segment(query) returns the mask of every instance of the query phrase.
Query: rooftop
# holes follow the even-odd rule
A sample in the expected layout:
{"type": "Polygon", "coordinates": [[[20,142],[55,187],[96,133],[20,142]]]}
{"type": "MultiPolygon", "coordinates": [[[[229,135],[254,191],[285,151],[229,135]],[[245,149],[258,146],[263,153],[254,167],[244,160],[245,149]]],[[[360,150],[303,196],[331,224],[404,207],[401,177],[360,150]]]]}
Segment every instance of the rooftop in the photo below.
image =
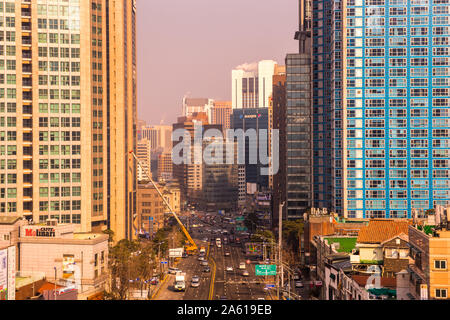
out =
{"type": "Polygon", "coordinates": [[[22,218],[18,216],[0,216],[0,224],[6,225],[5,224],[11,225],[15,223],[16,222],[22,218]]]}
{"type": "Polygon", "coordinates": [[[405,220],[400,221],[391,219],[374,219],[370,220],[368,225],[361,228],[357,239],[357,243],[361,243],[380,244],[386,240],[394,237],[402,233],[406,235],[408,234],[408,227],[412,222],[405,220]]]}
{"type": "Polygon", "coordinates": [[[357,238],[355,237],[350,237],[352,238],[346,237],[327,237],[323,238],[326,239],[330,245],[334,243],[339,243],[339,248],[335,249],[339,252],[342,252],[351,253],[352,249],[356,248],[355,247],[357,238]]]}

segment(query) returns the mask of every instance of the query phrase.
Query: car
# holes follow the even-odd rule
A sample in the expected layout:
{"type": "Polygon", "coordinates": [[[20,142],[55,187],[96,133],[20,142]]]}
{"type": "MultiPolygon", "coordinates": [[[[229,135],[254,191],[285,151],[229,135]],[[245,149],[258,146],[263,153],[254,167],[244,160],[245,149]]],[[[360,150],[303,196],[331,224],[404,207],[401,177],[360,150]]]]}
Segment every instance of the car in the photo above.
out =
{"type": "Polygon", "coordinates": [[[245,262],[241,262],[239,266],[239,269],[244,270],[245,270],[246,266],[245,262]]]}
{"type": "Polygon", "coordinates": [[[295,287],[298,288],[303,288],[304,286],[302,282],[300,281],[296,281],[295,283],[295,287]]]}
{"type": "Polygon", "coordinates": [[[242,272],[242,276],[247,277],[249,276],[249,272],[245,270],[245,271],[242,272]]]}
{"type": "Polygon", "coordinates": [[[207,261],[203,261],[199,264],[202,266],[208,266],[208,262],[207,261]]]}
{"type": "Polygon", "coordinates": [[[191,287],[194,287],[195,288],[200,286],[200,282],[198,281],[191,281],[191,287]]]}
{"type": "Polygon", "coordinates": [[[174,267],[169,267],[169,274],[177,274],[177,273],[182,271],[178,268],[174,267]]]}
{"type": "Polygon", "coordinates": [[[264,300],[266,299],[262,297],[258,297],[260,298],[257,298],[257,300],[264,300]]]}
{"type": "Polygon", "coordinates": [[[227,268],[226,266],[226,271],[231,272],[233,271],[233,267],[229,266],[227,268]]]}
{"type": "Polygon", "coordinates": [[[209,266],[203,269],[204,274],[205,273],[209,273],[210,271],[210,267],[209,266]]]}
{"type": "Polygon", "coordinates": [[[200,281],[200,277],[196,275],[192,276],[192,279],[190,279],[194,282],[199,282],[200,281]]]}
{"type": "Polygon", "coordinates": [[[208,238],[204,238],[203,241],[206,242],[208,241],[208,238]]]}
{"type": "Polygon", "coordinates": [[[300,276],[298,274],[294,274],[293,278],[295,281],[299,281],[300,280],[300,276]]]}
{"type": "Polygon", "coordinates": [[[188,254],[187,253],[183,253],[182,256],[182,258],[188,258],[188,254]]]}
{"type": "Polygon", "coordinates": [[[221,295],[220,300],[228,300],[226,296],[222,296],[221,295]]]}
{"type": "Polygon", "coordinates": [[[221,244],[217,244],[217,248],[221,248],[222,247],[221,244]]]}
{"type": "Polygon", "coordinates": [[[157,285],[159,281],[158,281],[157,277],[153,277],[150,281],[150,284],[153,285],[157,285]]]}
{"type": "Polygon", "coordinates": [[[224,254],[224,256],[230,256],[230,252],[226,251],[224,254]]]}
{"type": "Polygon", "coordinates": [[[206,259],[202,256],[199,256],[198,259],[198,261],[203,261],[206,259]]]}

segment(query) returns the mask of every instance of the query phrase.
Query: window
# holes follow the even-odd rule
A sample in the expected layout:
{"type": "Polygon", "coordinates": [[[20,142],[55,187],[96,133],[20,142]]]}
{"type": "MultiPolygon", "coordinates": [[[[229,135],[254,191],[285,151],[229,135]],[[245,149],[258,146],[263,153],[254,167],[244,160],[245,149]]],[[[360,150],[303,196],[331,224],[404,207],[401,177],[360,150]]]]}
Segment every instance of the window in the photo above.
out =
{"type": "Polygon", "coordinates": [[[447,268],[447,261],[445,260],[435,260],[434,263],[434,267],[435,269],[446,270],[447,268]]]}
{"type": "Polygon", "coordinates": [[[436,298],[447,298],[447,289],[435,289],[435,294],[436,298]]]}

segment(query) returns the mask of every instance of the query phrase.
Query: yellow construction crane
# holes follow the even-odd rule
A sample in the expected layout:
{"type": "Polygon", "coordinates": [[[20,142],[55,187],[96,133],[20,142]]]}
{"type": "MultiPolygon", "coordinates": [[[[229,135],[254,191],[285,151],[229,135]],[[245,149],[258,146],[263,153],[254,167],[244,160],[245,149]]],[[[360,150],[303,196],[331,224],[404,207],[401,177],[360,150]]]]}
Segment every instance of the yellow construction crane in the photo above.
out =
{"type": "Polygon", "coordinates": [[[130,154],[132,154],[136,161],[138,165],[145,173],[145,174],[157,191],[159,195],[162,199],[170,211],[170,213],[174,216],[180,227],[182,231],[188,240],[187,244],[185,245],[185,249],[188,254],[196,254],[198,250],[197,246],[185,227],[171,207],[169,203],[166,199],[162,194],[157,185],[156,185],[148,171],[144,169],[136,155],[133,151],[130,151],[130,154]]]}

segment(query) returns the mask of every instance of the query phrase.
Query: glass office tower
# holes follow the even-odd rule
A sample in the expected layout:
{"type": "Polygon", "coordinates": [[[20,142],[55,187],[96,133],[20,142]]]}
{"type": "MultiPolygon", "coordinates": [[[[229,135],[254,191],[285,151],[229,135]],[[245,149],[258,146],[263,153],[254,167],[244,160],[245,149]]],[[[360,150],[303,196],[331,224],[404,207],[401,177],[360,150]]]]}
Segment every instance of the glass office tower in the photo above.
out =
{"type": "Polygon", "coordinates": [[[330,120],[328,124],[331,138],[331,156],[326,159],[332,174],[328,176],[332,192],[332,208],[344,216],[360,218],[399,218],[410,217],[413,209],[426,210],[438,205],[450,205],[449,182],[449,134],[450,130],[449,103],[449,0],[349,0],[345,1],[318,1],[313,3],[313,26],[314,78],[315,88],[322,92],[314,91],[314,107],[320,112],[329,112],[330,120]]]}

